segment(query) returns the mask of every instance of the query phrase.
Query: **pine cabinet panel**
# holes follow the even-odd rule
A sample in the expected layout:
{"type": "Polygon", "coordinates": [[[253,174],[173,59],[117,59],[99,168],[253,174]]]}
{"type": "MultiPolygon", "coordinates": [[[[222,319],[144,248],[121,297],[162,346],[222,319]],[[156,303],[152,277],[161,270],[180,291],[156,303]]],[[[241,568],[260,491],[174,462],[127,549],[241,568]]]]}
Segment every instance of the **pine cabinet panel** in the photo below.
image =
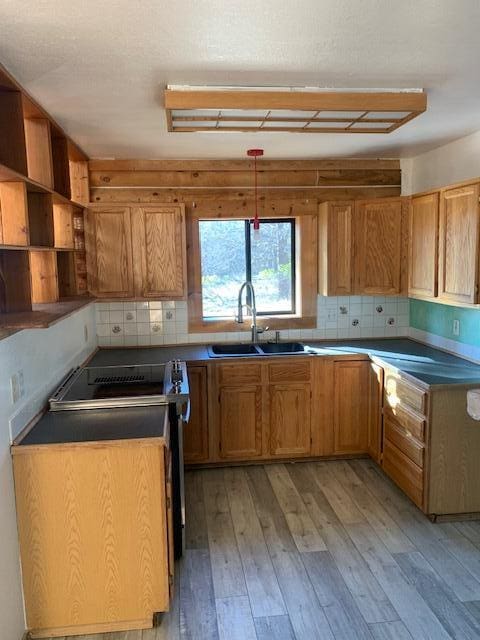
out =
{"type": "Polygon", "coordinates": [[[406,225],[406,203],[401,197],[357,202],[355,216],[355,259],[356,293],[368,295],[401,295],[405,288],[406,273],[405,269],[407,248],[406,225]]]}
{"type": "Polygon", "coordinates": [[[310,453],[311,445],[311,417],[310,413],[311,393],[310,385],[302,384],[275,384],[270,386],[270,455],[275,456],[287,457],[310,453]]]}
{"type": "Polygon", "coordinates": [[[185,213],[183,204],[169,206],[148,206],[132,208],[133,246],[135,259],[134,263],[137,296],[146,297],[173,299],[186,297],[186,257],[185,234],[185,213]]]}
{"type": "Polygon", "coordinates": [[[344,202],[325,202],[319,206],[319,292],[323,295],[349,295],[353,293],[353,232],[352,227],[354,211],[354,202],[349,200],[344,202]]]}
{"type": "Polygon", "coordinates": [[[479,184],[447,190],[442,193],[440,214],[439,251],[439,297],[452,301],[464,303],[476,303],[478,299],[479,221],[479,184]]]}
{"type": "Polygon", "coordinates": [[[13,457],[17,512],[27,624],[34,637],[64,636],[64,634],[85,634],[151,626],[153,613],[169,610],[169,575],[173,570],[169,547],[171,536],[168,526],[169,511],[168,496],[170,489],[164,454],[165,447],[155,444],[139,444],[134,440],[119,443],[106,443],[63,445],[43,445],[39,447],[16,447],[13,457]]]}
{"type": "Polygon", "coordinates": [[[409,261],[409,294],[434,298],[437,294],[438,248],[439,200],[439,193],[435,193],[413,198],[411,203],[409,240],[410,244],[409,261]]]}
{"type": "Polygon", "coordinates": [[[334,362],[334,413],[333,417],[334,433],[334,452],[338,454],[358,453],[367,452],[368,446],[368,378],[370,362],[361,360],[343,360],[334,362]]]}
{"type": "Polygon", "coordinates": [[[99,297],[130,297],[134,295],[133,280],[130,208],[121,206],[112,206],[92,209],[87,212],[85,229],[87,249],[89,288],[92,293],[99,297]]]}
{"type": "Polygon", "coordinates": [[[221,387],[219,394],[220,458],[246,459],[259,457],[262,453],[263,414],[262,401],[262,385],[247,385],[243,386],[221,387]]]}
{"type": "Polygon", "coordinates": [[[198,463],[207,461],[209,457],[208,440],[208,422],[207,399],[207,367],[188,365],[188,377],[190,393],[191,410],[189,422],[185,425],[184,432],[184,458],[186,463],[198,463]]]}

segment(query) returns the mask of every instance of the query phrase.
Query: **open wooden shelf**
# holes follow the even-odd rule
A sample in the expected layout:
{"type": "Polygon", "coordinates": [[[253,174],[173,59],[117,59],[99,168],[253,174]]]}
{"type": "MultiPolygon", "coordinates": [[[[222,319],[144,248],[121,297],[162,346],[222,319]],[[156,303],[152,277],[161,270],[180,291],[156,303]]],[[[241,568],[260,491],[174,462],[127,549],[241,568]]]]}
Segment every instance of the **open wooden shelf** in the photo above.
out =
{"type": "Polygon", "coordinates": [[[9,314],[17,312],[28,312],[32,308],[29,254],[23,250],[0,251],[0,314],[9,314]]]}
{"type": "Polygon", "coordinates": [[[0,329],[7,330],[16,330],[40,328],[46,328],[67,317],[82,308],[94,302],[94,299],[86,297],[61,300],[58,302],[47,304],[34,304],[31,310],[21,312],[9,313],[0,313],[0,329]]]}
{"type": "Polygon", "coordinates": [[[18,329],[48,326],[88,303],[83,209],[89,202],[88,158],[31,96],[0,65],[0,329],[18,329]]]}
{"type": "Polygon", "coordinates": [[[38,190],[54,195],[67,203],[72,203],[87,206],[89,199],[88,174],[88,158],[47,113],[16,82],[0,65],[0,181],[25,181],[30,191],[38,190]]]}

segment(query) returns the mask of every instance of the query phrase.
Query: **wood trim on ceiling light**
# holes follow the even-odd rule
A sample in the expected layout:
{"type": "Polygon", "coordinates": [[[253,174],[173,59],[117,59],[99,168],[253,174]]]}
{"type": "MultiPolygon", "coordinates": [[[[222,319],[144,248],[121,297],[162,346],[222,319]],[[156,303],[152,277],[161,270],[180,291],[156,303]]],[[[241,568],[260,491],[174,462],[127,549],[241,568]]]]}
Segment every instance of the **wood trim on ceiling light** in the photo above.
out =
{"type": "Polygon", "coordinates": [[[261,130],[306,133],[389,133],[426,111],[427,95],[421,91],[387,91],[383,92],[355,91],[277,91],[172,89],[166,88],[164,94],[168,130],[172,132],[221,131],[257,131],[261,130]],[[245,113],[228,114],[230,110],[241,111],[245,113]],[[305,116],[297,115],[299,111],[306,111],[305,116]],[[203,110],[209,110],[205,115],[197,112],[203,110]],[[285,110],[285,117],[277,112],[285,110]],[[198,113],[181,113],[194,110],[198,113]],[[385,114],[392,113],[391,120],[385,114]]]}

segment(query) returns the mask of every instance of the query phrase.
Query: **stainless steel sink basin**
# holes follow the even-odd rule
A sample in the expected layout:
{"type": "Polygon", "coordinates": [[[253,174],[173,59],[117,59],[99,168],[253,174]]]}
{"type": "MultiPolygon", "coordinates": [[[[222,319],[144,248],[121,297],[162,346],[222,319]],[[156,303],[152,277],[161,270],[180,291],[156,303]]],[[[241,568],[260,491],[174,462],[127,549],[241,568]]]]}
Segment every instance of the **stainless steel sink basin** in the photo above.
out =
{"type": "Polygon", "coordinates": [[[294,342],[281,342],[277,343],[263,343],[258,345],[260,350],[265,354],[281,355],[284,354],[301,353],[305,352],[304,346],[300,343],[294,342]]]}
{"type": "Polygon", "coordinates": [[[242,356],[257,356],[261,354],[255,345],[251,344],[239,344],[235,345],[212,345],[208,347],[209,355],[211,357],[242,356]]]}

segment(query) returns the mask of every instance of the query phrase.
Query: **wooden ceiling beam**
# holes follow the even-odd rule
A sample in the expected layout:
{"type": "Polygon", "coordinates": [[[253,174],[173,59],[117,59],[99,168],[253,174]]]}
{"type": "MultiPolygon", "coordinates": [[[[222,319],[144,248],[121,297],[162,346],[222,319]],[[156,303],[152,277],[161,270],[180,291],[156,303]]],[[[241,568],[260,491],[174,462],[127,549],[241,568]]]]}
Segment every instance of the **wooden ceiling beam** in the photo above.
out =
{"type": "MultiPolygon", "coordinates": [[[[144,159],[94,159],[89,161],[89,169],[93,172],[118,171],[208,171],[212,172],[239,171],[246,171],[253,170],[254,162],[248,159],[204,160],[160,159],[156,160],[144,159]]],[[[258,163],[258,171],[293,171],[298,170],[302,171],[347,170],[385,170],[389,171],[400,170],[400,159],[367,158],[313,159],[306,160],[266,159],[262,158],[258,163]]]]}

